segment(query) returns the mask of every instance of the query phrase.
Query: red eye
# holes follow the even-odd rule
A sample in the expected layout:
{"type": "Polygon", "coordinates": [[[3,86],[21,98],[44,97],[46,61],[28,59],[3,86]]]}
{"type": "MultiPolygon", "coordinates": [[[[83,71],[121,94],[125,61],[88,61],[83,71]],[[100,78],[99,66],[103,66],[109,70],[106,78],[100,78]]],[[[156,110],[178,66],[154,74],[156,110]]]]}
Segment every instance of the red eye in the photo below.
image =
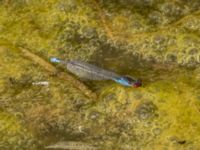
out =
{"type": "Polygon", "coordinates": [[[138,81],[134,83],[133,86],[133,87],[137,87],[135,88],[142,86],[142,85],[141,81],[138,81]]]}

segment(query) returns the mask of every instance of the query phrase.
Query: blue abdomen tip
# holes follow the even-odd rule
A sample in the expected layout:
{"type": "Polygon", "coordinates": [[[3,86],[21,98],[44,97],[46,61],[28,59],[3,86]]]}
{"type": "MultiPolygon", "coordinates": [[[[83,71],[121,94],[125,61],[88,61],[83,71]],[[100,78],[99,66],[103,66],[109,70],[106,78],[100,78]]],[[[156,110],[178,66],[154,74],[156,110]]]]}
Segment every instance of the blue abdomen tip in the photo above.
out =
{"type": "Polygon", "coordinates": [[[49,59],[51,60],[49,61],[59,63],[62,61],[60,59],[53,57],[49,59]]]}

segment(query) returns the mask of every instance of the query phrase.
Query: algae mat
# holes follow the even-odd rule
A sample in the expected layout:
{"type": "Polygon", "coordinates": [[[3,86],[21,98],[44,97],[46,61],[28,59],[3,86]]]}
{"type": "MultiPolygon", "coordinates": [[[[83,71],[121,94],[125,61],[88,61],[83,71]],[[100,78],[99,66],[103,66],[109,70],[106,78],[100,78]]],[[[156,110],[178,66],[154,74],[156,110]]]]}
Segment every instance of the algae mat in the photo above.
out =
{"type": "Polygon", "coordinates": [[[0,86],[0,149],[7,150],[75,149],[80,150],[84,149],[147,150],[196,150],[200,149],[200,100],[200,46],[199,1],[159,1],[151,0],[131,1],[127,0],[121,1],[88,0],[84,1],[78,0],[62,0],[34,1],[30,0],[22,1],[5,0],[0,2],[0,86]],[[139,88],[127,88],[110,81],[87,81],[79,79],[71,74],[62,66],[49,63],[49,58],[53,56],[68,60],[79,59],[119,73],[139,77],[143,80],[143,86],[139,88]]]}

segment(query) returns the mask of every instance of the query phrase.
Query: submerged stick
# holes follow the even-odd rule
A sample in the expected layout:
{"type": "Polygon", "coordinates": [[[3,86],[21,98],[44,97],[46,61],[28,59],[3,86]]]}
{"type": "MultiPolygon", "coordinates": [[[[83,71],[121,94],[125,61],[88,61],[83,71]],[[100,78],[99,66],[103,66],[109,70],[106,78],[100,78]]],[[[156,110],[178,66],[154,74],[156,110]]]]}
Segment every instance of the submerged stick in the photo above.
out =
{"type": "Polygon", "coordinates": [[[57,75],[59,78],[69,82],[70,83],[76,88],[80,90],[84,95],[90,98],[92,98],[96,99],[96,94],[91,91],[88,87],[81,82],[65,72],[59,72],[54,66],[37,55],[24,48],[21,47],[20,50],[22,51],[24,56],[30,59],[42,67],[49,72],[55,74],[53,73],[58,73],[57,75]]]}
{"type": "Polygon", "coordinates": [[[102,11],[97,1],[95,0],[92,1],[92,2],[94,6],[97,10],[102,24],[109,38],[113,41],[114,41],[114,37],[113,32],[110,27],[109,24],[106,19],[105,12],[104,14],[103,9],[102,11]]]}
{"type": "Polygon", "coordinates": [[[95,150],[98,148],[90,144],[76,141],[62,141],[64,142],[59,142],[55,144],[48,146],[44,147],[47,149],[64,149],[79,150],[95,150]]]}

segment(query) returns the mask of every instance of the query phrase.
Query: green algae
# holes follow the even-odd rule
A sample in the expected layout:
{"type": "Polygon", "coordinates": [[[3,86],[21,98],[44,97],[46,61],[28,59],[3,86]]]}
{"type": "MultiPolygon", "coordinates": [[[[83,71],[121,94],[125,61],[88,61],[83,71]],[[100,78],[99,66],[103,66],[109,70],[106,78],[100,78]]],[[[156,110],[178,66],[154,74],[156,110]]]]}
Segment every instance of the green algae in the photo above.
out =
{"type": "Polygon", "coordinates": [[[193,0],[192,2],[186,1],[182,3],[178,1],[157,1],[151,0],[145,1],[79,1],[67,0],[31,1],[1,1],[0,12],[0,45],[3,45],[0,49],[0,104],[1,141],[0,148],[5,149],[43,149],[47,146],[54,145],[60,141],[89,143],[96,146],[100,149],[175,149],[199,149],[200,137],[198,133],[200,129],[199,123],[200,103],[200,72],[199,65],[200,61],[199,26],[199,2],[193,0]],[[87,85],[98,97],[90,98],[85,95],[82,89],[72,82],[56,75],[53,70],[64,73],[64,67],[48,65],[47,59],[53,56],[59,57],[63,59],[78,59],[93,63],[121,74],[126,74],[143,78],[143,87],[135,89],[124,87],[112,82],[98,82],[80,81],[75,83],[87,85]],[[45,86],[32,84],[47,80],[49,85],[45,86]],[[25,47],[24,54],[20,47],[25,47]],[[34,57],[29,57],[29,53],[34,54],[34,57]]]}
{"type": "MultiPolygon", "coordinates": [[[[9,7],[5,7],[5,4],[1,6],[1,38],[7,39],[14,44],[18,45],[22,45],[39,52],[44,56],[48,55],[49,56],[53,55],[65,58],[66,59],[77,59],[88,60],[95,52],[99,52],[103,50],[101,46],[107,35],[108,38],[106,42],[117,44],[117,48],[120,49],[117,43],[123,42],[124,50],[128,52],[127,55],[136,54],[146,60],[153,58],[155,61],[168,63],[172,61],[182,65],[192,65],[197,66],[199,63],[199,51],[197,51],[195,56],[189,56],[185,51],[192,49],[194,45],[189,44],[180,40],[183,36],[199,36],[199,10],[195,11],[198,3],[191,7],[191,3],[186,2],[188,10],[178,3],[163,2],[157,3],[154,1],[147,3],[148,5],[143,6],[142,3],[136,2],[130,2],[126,1],[123,5],[113,2],[97,2],[97,4],[80,1],[55,1],[44,2],[34,2],[30,1],[24,4],[16,5],[19,2],[10,2],[9,7]],[[161,13],[164,17],[160,24],[156,25],[150,21],[152,17],[157,18],[152,14],[155,14],[155,9],[161,13]],[[141,7],[148,7],[147,12],[142,12],[141,7]],[[106,12],[102,11],[103,8],[107,9],[106,12]],[[148,15],[151,15],[150,19],[148,15]]],[[[199,43],[198,39],[193,42],[196,46],[194,46],[198,49],[199,43]]]]}
{"type": "MultiPolygon", "coordinates": [[[[138,146],[148,150],[149,145],[153,149],[162,149],[166,148],[175,149],[179,149],[182,147],[190,147],[197,148],[198,146],[199,137],[198,135],[194,137],[195,133],[199,130],[197,126],[199,119],[199,110],[195,108],[199,107],[199,103],[193,93],[195,90],[195,86],[192,88],[190,84],[178,81],[179,79],[172,79],[174,80],[161,81],[145,87],[145,90],[141,88],[138,90],[143,94],[135,94],[139,92],[138,91],[126,90],[120,89],[121,93],[115,88],[107,93],[111,94],[112,90],[118,97],[115,98],[115,102],[109,102],[114,98],[109,96],[111,100],[107,100],[103,106],[106,111],[106,116],[113,116],[109,118],[116,118],[115,122],[116,121],[120,122],[120,119],[123,118],[121,123],[126,123],[128,119],[130,124],[129,126],[134,125],[131,130],[127,130],[132,133],[136,139],[132,139],[128,142],[127,146],[140,145],[138,146]],[[170,139],[173,137],[177,137],[180,141],[184,140],[186,144],[183,146],[177,142],[173,143],[170,139]],[[124,99],[131,99],[128,104],[123,103],[124,99]],[[156,129],[160,131],[155,136],[153,132],[156,129]],[[118,101],[121,102],[118,108],[118,101]],[[138,144],[133,144],[135,140],[138,144]],[[131,96],[132,93],[137,96],[131,96]],[[139,102],[137,99],[139,96],[139,102]],[[140,140],[140,135],[142,137],[140,140]]],[[[178,78],[183,78],[181,74],[178,78]]],[[[103,108],[98,109],[103,111],[103,108]]],[[[184,80],[188,80],[186,77],[184,80]]],[[[122,144],[123,146],[123,142],[118,145],[122,144]]],[[[122,130],[125,132],[125,129],[122,130]]]]}
{"type": "Polygon", "coordinates": [[[12,114],[1,111],[0,116],[1,117],[0,122],[1,126],[0,130],[1,136],[0,140],[1,140],[0,148],[3,149],[17,149],[15,150],[21,149],[25,149],[36,150],[41,146],[39,146],[40,144],[31,133],[27,132],[28,130],[18,121],[17,117],[13,116],[12,114]]]}

